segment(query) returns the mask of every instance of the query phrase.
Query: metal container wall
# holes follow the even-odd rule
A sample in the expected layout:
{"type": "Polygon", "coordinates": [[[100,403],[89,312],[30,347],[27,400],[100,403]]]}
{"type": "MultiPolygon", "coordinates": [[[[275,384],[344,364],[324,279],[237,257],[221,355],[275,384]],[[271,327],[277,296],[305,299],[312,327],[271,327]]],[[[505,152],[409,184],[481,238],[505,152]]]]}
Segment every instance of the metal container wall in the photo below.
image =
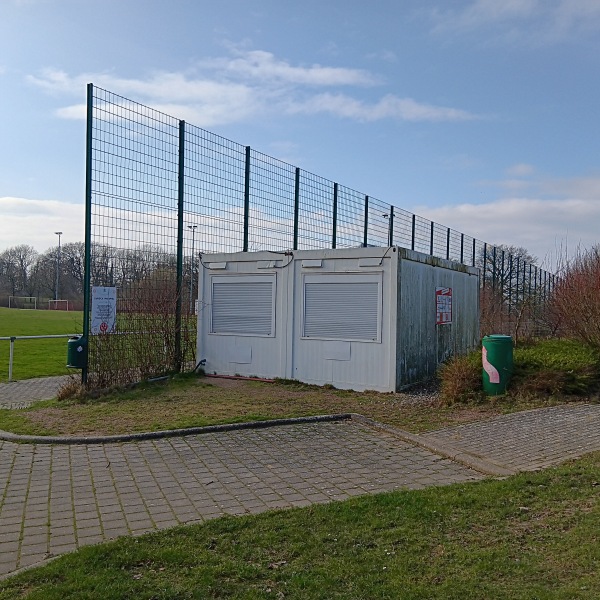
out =
{"type": "Polygon", "coordinates": [[[479,271],[474,268],[404,249],[398,249],[399,254],[397,284],[398,288],[398,307],[396,361],[396,389],[433,377],[439,365],[455,354],[464,354],[477,348],[479,341],[479,271]],[[436,290],[451,290],[451,321],[440,324],[436,323],[436,290]]]}

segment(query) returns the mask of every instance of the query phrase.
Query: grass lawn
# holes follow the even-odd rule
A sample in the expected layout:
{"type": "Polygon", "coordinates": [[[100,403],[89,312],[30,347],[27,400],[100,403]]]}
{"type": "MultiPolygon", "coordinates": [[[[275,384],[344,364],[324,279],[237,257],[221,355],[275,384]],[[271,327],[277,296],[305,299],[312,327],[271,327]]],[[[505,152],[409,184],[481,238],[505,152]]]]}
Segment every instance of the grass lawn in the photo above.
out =
{"type": "Polygon", "coordinates": [[[363,393],[304,385],[299,383],[239,381],[185,376],[165,384],[142,384],[135,390],[117,393],[81,403],[73,400],[40,402],[27,409],[16,411],[0,409],[0,429],[25,434],[50,435],[106,435],[137,432],[324,414],[354,412],[414,432],[436,429],[453,424],[478,420],[501,413],[557,403],[558,399],[529,400],[520,402],[491,400],[475,405],[435,406],[435,393],[423,391],[401,394],[363,393]]]}
{"type": "Polygon", "coordinates": [[[600,504],[599,499],[600,457],[597,453],[566,465],[531,474],[522,474],[503,480],[493,480],[415,491],[402,491],[352,499],[348,501],[245,517],[231,517],[87,548],[0,583],[0,600],[23,598],[32,600],[93,599],[186,599],[199,598],[268,599],[463,599],[597,599],[600,595],[600,504]]]}
{"type": "MultiPolygon", "coordinates": [[[[22,310],[4,308],[0,308],[0,337],[15,336],[42,335],[82,333],[82,312],[72,311],[22,310]]],[[[46,376],[67,374],[70,370],[66,368],[66,358],[67,338],[41,340],[16,340],[14,348],[13,379],[23,379],[46,376]]],[[[0,382],[8,380],[9,353],[10,345],[9,341],[0,341],[0,382]]]]}

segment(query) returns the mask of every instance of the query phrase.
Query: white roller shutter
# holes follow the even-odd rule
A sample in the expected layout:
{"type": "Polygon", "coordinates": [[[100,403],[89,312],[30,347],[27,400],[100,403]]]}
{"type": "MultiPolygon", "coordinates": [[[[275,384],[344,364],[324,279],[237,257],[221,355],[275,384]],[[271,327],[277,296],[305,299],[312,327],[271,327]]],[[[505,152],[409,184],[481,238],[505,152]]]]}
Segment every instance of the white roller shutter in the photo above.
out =
{"type": "Polygon", "coordinates": [[[310,338],[368,341],[379,341],[381,325],[381,277],[341,276],[322,276],[306,277],[304,284],[304,314],[303,337],[310,338]]]}
{"type": "Polygon", "coordinates": [[[218,334],[232,334],[266,336],[274,336],[274,307],[275,277],[232,276],[232,277],[212,277],[211,326],[211,333],[218,334]]]}

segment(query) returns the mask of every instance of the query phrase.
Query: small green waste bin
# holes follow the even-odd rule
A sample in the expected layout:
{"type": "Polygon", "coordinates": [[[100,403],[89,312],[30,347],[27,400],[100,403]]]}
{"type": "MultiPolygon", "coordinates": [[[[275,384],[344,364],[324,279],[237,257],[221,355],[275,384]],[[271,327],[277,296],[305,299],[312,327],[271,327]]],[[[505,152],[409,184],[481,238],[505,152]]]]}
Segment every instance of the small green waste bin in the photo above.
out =
{"type": "Polygon", "coordinates": [[[82,369],[85,367],[87,358],[87,340],[81,336],[76,336],[69,339],[67,343],[67,368],[73,368],[82,369]]]}
{"type": "Polygon", "coordinates": [[[513,372],[513,342],[512,337],[507,335],[493,334],[483,338],[482,346],[483,384],[484,391],[489,395],[495,395],[504,394],[513,372]]]}

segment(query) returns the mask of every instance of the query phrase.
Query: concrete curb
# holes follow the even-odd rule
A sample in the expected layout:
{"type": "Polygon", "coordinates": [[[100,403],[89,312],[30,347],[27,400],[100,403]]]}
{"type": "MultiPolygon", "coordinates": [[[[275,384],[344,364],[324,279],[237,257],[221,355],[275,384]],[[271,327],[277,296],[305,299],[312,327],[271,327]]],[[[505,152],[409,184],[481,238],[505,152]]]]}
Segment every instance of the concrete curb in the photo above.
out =
{"type": "Polygon", "coordinates": [[[25,443],[57,445],[77,445],[118,443],[160,439],[172,437],[179,437],[203,434],[249,429],[258,429],[286,425],[351,420],[352,416],[349,412],[340,414],[323,415],[249,422],[195,427],[180,429],[105,436],[39,436],[14,434],[9,432],[0,431],[0,441],[6,441],[18,443],[25,443]]]}
{"type": "Polygon", "coordinates": [[[368,426],[387,432],[413,445],[418,446],[484,474],[496,477],[506,477],[518,473],[518,471],[495,463],[486,458],[465,452],[464,450],[459,450],[447,444],[424,439],[418,435],[410,433],[376,421],[359,414],[352,413],[351,418],[356,421],[368,426]]]}

